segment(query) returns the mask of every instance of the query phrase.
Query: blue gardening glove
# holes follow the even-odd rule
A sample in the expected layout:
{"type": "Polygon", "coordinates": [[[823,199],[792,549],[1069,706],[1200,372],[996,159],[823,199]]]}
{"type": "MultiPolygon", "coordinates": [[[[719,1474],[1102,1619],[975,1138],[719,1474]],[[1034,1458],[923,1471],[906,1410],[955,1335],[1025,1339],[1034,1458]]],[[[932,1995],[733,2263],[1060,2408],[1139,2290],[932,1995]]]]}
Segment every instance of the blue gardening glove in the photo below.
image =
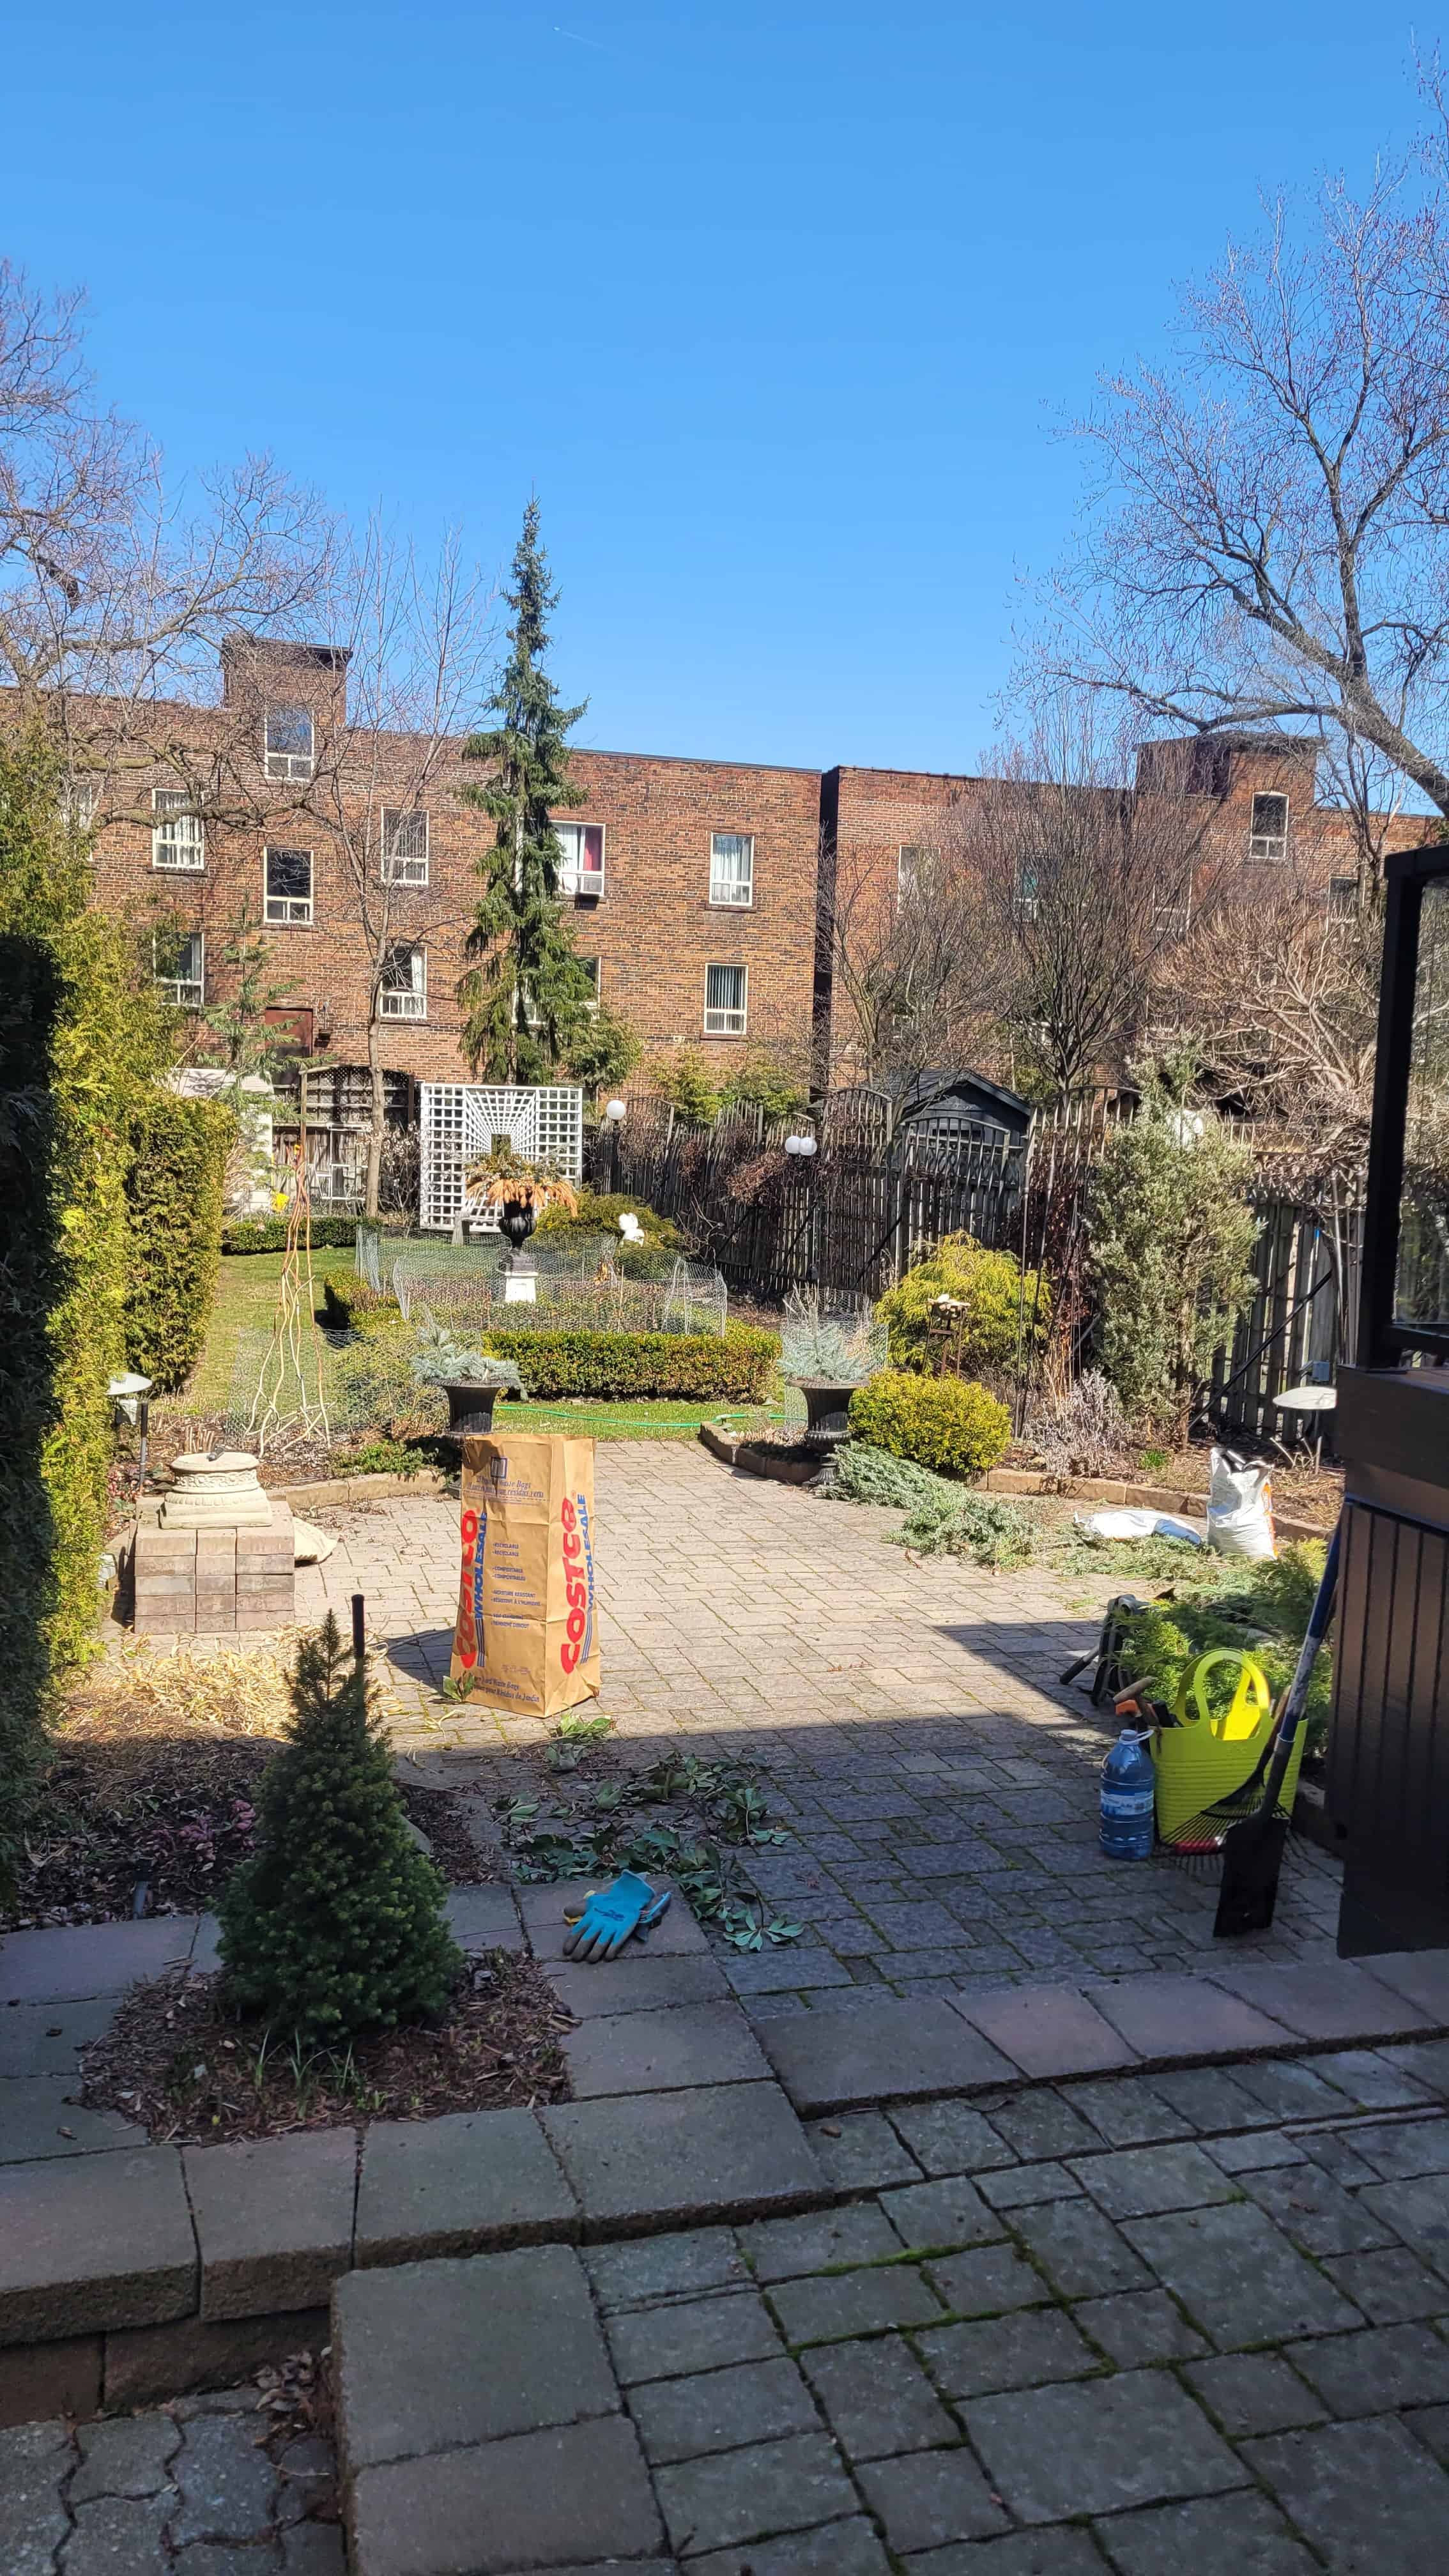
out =
{"type": "Polygon", "coordinates": [[[632,1936],[642,1936],[660,1919],[671,1901],[668,1890],[658,1895],[643,1876],[625,1869],[609,1888],[592,1893],[582,1915],[569,1931],[563,1945],[565,1955],[592,1962],[619,1956],[632,1936]]]}

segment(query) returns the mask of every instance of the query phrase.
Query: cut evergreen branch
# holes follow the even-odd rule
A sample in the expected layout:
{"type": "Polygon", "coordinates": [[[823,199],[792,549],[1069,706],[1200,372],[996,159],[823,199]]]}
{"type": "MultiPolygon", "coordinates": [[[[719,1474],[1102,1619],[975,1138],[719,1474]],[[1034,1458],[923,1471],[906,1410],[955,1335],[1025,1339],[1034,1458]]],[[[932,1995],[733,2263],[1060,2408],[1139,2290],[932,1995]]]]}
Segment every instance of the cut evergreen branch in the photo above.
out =
{"type": "Polygon", "coordinates": [[[443,1916],[444,1880],[410,1837],[365,1665],[345,1652],[331,1612],[318,1635],[300,1643],[291,1682],[289,1740],[267,1771],[258,1800],[257,1852],[233,1876],[219,1905],[225,1986],[230,2007],[318,2043],[441,2015],[462,1961],[443,1916]]]}

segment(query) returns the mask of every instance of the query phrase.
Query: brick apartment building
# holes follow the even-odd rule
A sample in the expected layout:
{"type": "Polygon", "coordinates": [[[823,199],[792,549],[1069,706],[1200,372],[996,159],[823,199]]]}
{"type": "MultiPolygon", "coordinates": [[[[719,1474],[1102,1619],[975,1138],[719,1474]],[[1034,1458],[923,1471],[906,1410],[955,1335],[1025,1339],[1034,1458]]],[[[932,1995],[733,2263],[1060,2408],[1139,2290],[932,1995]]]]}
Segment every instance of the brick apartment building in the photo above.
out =
{"type": "MultiPolygon", "coordinates": [[[[226,991],[228,941],[246,908],[268,944],[270,977],[299,1045],[343,1064],[365,1064],[372,960],[383,898],[387,954],[381,1005],[381,1062],[409,1080],[464,1078],[456,987],[492,822],[458,795],[479,773],[461,761],[459,744],[363,732],[348,724],[346,656],[329,648],[239,641],[224,657],[222,705],[210,710],[168,701],[145,709],[145,748],[108,764],[103,721],[76,772],[72,805],[78,824],[93,825],[96,899],[151,925],[157,971],[182,1006],[212,1004],[226,991]]],[[[830,771],[583,750],[573,756],[580,799],[559,821],[577,951],[592,963],[600,995],[632,1021],[648,1048],[691,1043],[726,1071],[753,1045],[785,1050],[820,1067],[840,1058],[826,921],[842,871],[872,881],[887,906],[923,852],[959,829],[981,779],[839,766],[830,771]]],[[[1347,816],[1316,801],[1313,751],[1221,741],[1154,747],[1139,767],[1139,785],[1151,788],[1156,764],[1189,763],[1188,791],[1207,807],[1202,850],[1245,871],[1296,864],[1321,891],[1327,912],[1351,905],[1356,866],[1347,816]]],[[[1395,836],[1409,843],[1423,827],[1408,817],[1395,836]]]]}

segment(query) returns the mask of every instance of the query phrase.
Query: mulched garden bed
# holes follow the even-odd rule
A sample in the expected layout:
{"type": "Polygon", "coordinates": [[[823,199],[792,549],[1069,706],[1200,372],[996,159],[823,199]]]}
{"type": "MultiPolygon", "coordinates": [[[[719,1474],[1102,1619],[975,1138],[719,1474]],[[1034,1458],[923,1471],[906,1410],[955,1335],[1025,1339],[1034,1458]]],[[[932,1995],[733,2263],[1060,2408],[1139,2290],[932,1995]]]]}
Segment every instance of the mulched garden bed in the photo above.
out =
{"type": "Polygon", "coordinates": [[[382,2119],[413,2120],[450,2112],[541,2105],[571,2098],[559,2037],[574,2025],[535,1962],[495,1951],[472,1954],[445,2022],[380,2032],[342,2047],[307,2048],[269,2030],[262,2022],[230,2019],[223,2009],[220,1979],[177,1969],[128,1993],[107,2032],[83,2053],[81,2098],[87,2106],[113,2109],[146,2128],[152,2143],[201,2143],[249,2139],[382,2119]]]}
{"type": "MultiPolygon", "coordinates": [[[[210,1910],[231,1872],[252,1851],[260,1779],[279,1745],[274,1738],[251,1736],[81,1740],[59,1750],[42,1778],[37,1807],[29,1822],[13,1902],[0,1910],[0,1930],[128,1919],[137,1913],[192,1913],[210,1910]]],[[[486,1874],[473,1841],[450,1793],[399,1781],[399,1792],[408,1817],[430,1841],[434,1862],[451,1885],[475,1884],[486,1874]]]]}

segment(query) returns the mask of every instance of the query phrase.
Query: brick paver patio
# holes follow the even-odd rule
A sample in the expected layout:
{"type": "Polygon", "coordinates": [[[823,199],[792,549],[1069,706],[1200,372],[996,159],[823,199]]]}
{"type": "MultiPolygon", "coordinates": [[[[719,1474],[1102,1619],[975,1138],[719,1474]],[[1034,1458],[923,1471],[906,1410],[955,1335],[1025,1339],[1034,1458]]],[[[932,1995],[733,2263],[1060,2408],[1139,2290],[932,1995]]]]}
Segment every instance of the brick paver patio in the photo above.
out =
{"type": "MultiPolygon", "coordinates": [[[[1096,1774],[1110,1729],[1082,1694],[1059,1687],[1060,1670],[1089,1640],[1112,1582],[1070,1581],[1033,1571],[994,1574],[950,1559],[913,1563],[882,1539],[894,1516],[732,1473],[694,1446],[601,1443],[596,1458],[603,1698],[625,1760],[652,1761],[667,1742],[766,1765],[775,1817],[793,1828],[789,1847],[753,1856],[756,1881],[805,1932],[802,1941],[731,1966],[732,1982],[760,2015],[902,1995],[946,1994],[1191,1968],[1209,1961],[1215,1889],[1169,1866],[1109,1864],[1096,1849],[1096,1774]]],[[[298,1574],[298,1615],[310,1620],[364,1592],[389,1714],[399,1745],[457,1757],[446,1774],[503,1789],[509,1751],[544,1739],[541,1725],[441,1702],[456,1603],[457,1505],[405,1499],[326,1516],[341,1542],[327,1565],[298,1574]]],[[[1332,1957],[1339,1870],[1323,1854],[1302,1850],[1286,1876],[1273,1933],[1232,1954],[1268,1961],[1332,1957]]]]}

